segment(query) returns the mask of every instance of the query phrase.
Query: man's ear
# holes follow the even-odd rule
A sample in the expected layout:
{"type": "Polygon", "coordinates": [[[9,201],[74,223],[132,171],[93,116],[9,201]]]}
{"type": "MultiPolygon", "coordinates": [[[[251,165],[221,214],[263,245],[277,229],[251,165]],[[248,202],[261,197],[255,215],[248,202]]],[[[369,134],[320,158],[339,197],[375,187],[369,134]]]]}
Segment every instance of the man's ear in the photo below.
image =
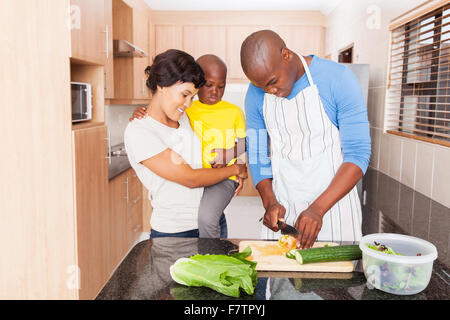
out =
{"type": "Polygon", "coordinates": [[[283,48],[282,48],[281,52],[283,62],[284,61],[288,61],[292,60],[293,55],[292,51],[285,47],[283,48]]]}

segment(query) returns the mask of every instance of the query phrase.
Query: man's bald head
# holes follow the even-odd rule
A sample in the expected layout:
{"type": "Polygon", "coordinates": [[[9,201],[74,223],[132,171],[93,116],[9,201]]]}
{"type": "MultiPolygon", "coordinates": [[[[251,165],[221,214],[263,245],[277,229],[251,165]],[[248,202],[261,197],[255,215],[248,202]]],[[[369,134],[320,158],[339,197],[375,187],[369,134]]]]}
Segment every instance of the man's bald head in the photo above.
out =
{"type": "Polygon", "coordinates": [[[247,37],[242,44],[241,49],[241,64],[244,72],[248,79],[256,86],[263,89],[265,92],[282,97],[287,97],[290,93],[294,84],[299,78],[301,74],[300,63],[300,59],[297,54],[288,49],[285,43],[278,34],[270,30],[263,30],[254,33],[247,37]]]}
{"type": "Polygon", "coordinates": [[[244,40],[241,47],[241,63],[244,73],[248,76],[257,70],[261,71],[261,68],[266,69],[276,67],[276,64],[281,60],[282,50],[286,48],[286,45],[279,35],[273,31],[269,30],[262,30],[253,33],[244,40]]]}
{"type": "Polygon", "coordinates": [[[227,67],[225,63],[217,56],[212,54],[208,54],[202,56],[197,59],[197,63],[200,65],[203,70],[205,74],[216,74],[226,79],[227,71],[227,67]]]}

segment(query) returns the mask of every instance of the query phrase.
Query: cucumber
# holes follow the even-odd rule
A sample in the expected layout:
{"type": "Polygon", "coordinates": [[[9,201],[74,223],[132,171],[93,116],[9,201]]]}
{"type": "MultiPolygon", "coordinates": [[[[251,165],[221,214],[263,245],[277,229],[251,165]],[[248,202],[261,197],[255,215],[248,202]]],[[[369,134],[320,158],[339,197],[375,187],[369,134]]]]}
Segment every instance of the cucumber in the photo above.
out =
{"type": "Polygon", "coordinates": [[[362,253],[358,245],[345,245],[343,246],[336,246],[316,248],[306,249],[294,249],[286,253],[286,257],[296,260],[299,264],[313,263],[320,262],[341,261],[345,261],[358,260],[362,258],[362,253]]]}

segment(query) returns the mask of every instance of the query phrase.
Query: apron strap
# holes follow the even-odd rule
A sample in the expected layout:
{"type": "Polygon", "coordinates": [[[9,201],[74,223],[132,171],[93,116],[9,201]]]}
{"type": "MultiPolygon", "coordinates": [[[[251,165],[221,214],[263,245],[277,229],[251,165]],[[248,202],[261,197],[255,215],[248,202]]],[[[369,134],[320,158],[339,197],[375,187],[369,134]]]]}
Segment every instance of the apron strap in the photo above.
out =
{"type": "Polygon", "coordinates": [[[308,80],[311,86],[315,85],[314,84],[314,82],[313,82],[311,74],[307,63],[301,54],[299,56],[303,65],[305,71],[307,75],[308,80]]]}

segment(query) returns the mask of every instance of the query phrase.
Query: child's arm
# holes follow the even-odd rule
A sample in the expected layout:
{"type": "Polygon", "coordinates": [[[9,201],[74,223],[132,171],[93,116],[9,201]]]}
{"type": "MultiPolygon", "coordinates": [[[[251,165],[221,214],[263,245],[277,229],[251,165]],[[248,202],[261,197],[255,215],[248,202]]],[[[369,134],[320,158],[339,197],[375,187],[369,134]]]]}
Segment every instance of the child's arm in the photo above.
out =
{"type": "Polygon", "coordinates": [[[146,112],[147,108],[146,106],[140,106],[135,109],[132,115],[129,119],[130,122],[135,119],[140,119],[146,116],[146,112]]]}
{"type": "Polygon", "coordinates": [[[245,153],[246,149],[246,142],[245,138],[238,138],[238,140],[234,147],[227,149],[218,148],[214,149],[211,150],[211,153],[217,153],[217,156],[210,163],[213,168],[220,168],[226,166],[229,162],[245,153]]]}

